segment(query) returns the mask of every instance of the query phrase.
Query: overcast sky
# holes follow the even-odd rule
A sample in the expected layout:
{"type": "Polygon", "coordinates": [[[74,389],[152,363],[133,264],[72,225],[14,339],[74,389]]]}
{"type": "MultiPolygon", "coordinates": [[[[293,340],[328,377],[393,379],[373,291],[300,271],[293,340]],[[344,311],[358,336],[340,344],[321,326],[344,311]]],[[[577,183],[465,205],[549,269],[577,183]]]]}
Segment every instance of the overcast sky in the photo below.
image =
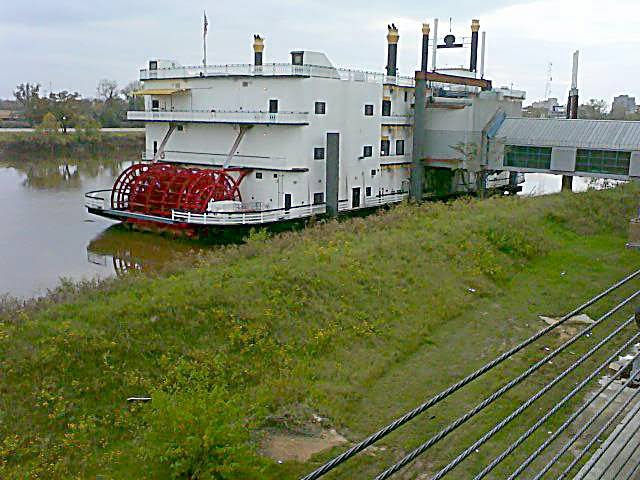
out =
{"type": "MultiPolygon", "coordinates": [[[[440,34],[449,32],[449,17],[453,17],[453,34],[469,35],[471,18],[480,18],[482,30],[487,30],[487,76],[496,86],[509,85],[528,91],[528,102],[544,97],[549,62],[553,62],[551,95],[564,100],[568,93],[572,51],[581,50],[579,85],[582,100],[604,98],[609,104],[613,96],[623,93],[635,94],[640,65],[637,59],[640,37],[636,19],[640,17],[640,0],[514,0],[435,2],[408,0],[383,1],[373,0],[214,0],[100,0],[0,0],[0,98],[10,98],[16,84],[28,81],[41,83],[45,90],[77,90],[84,96],[93,96],[98,79],[109,78],[123,85],[136,78],[139,70],[150,58],[170,58],[186,65],[199,64],[202,58],[202,15],[205,8],[209,19],[208,63],[246,63],[252,60],[252,34],[258,32],[266,38],[265,62],[288,62],[290,50],[303,49],[323,51],[339,67],[382,71],[386,63],[386,24],[394,21],[400,30],[399,64],[400,74],[411,75],[419,65],[420,23],[440,17],[440,34]]],[[[462,59],[439,57],[439,66],[460,64],[462,59]]]]}

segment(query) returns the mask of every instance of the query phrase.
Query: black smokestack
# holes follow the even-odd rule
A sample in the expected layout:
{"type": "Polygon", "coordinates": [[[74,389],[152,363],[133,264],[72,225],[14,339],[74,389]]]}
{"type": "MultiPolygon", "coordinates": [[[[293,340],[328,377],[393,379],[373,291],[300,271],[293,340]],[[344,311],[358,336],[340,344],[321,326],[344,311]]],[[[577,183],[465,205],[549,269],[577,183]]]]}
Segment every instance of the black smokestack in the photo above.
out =
{"type": "Polygon", "coordinates": [[[428,72],[428,57],[429,39],[430,27],[428,23],[423,23],[422,31],[423,35],[422,40],[421,69],[422,72],[428,72]]]}
{"type": "Polygon", "coordinates": [[[387,37],[388,43],[388,58],[387,62],[386,71],[388,76],[397,76],[397,49],[399,37],[398,30],[394,23],[388,26],[388,33],[387,37]]]}
{"type": "Polygon", "coordinates": [[[478,43],[478,34],[480,27],[479,20],[473,19],[471,26],[472,33],[471,42],[471,47],[470,72],[477,72],[478,43]]]}
{"type": "Polygon", "coordinates": [[[253,50],[254,48],[254,65],[259,66],[263,66],[263,62],[264,40],[260,35],[256,34],[254,37],[253,50]]]}

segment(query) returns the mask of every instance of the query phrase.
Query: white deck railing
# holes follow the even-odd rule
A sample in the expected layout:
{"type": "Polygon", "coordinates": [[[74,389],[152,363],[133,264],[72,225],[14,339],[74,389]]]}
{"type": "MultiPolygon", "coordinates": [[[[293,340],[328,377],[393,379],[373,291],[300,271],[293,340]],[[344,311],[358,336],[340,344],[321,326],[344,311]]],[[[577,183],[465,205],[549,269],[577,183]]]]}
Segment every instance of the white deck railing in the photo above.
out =
{"type": "Polygon", "coordinates": [[[176,67],[153,70],[144,69],[140,70],[140,80],[184,78],[219,76],[302,76],[326,78],[333,78],[342,80],[372,83],[383,83],[409,87],[414,85],[414,78],[406,76],[388,76],[383,73],[345,69],[340,69],[332,67],[309,65],[293,65],[289,63],[273,63],[260,66],[249,64],[236,64],[176,67]]]}
{"type": "Polygon", "coordinates": [[[99,210],[105,210],[107,205],[110,205],[112,189],[107,190],[103,190],[93,191],[85,193],[85,207],[92,209],[99,210]]]}
{"type": "Polygon", "coordinates": [[[323,205],[311,205],[292,208],[287,210],[283,209],[249,212],[217,212],[200,214],[196,214],[188,212],[172,211],[172,221],[179,223],[183,223],[203,225],[245,225],[269,223],[307,217],[314,215],[324,214],[327,206],[323,205]]]}
{"type": "Polygon", "coordinates": [[[309,112],[281,112],[275,113],[247,111],[206,111],[196,110],[180,111],[174,110],[172,111],[129,111],[127,114],[127,119],[133,121],[189,122],[214,123],[231,123],[238,124],[242,123],[253,124],[270,124],[303,125],[308,124],[309,120],[309,112]]]}
{"type": "MultiPolygon", "coordinates": [[[[326,204],[293,207],[286,209],[280,209],[227,212],[209,212],[202,214],[172,210],[171,221],[178,223],[184,223],[198,225],[209,225],[213,226],[262,224],[308,217],[326,213],[326,204]]],[[[118,216],[118,210],[112,210],[110,202],[111,190],[99,190],[85,193],[85,206],[93,210],[108,211],[110,215],[118,216]]],[[[403,192],[373,197],[365,197],[363,204],[358,208],[369,208],[403,201],[409,194],[403,192]]],[[[352,210],[348,202],[339,202],[338,210],[342,212],[352,210]]],[[[121,216],[125,217],[130,216],[124,210],[121,216]]],[[[135,213],[141,218],[146,215],[135,213]]],[[[246,204],[247,208],[257,206],[246,204]]],[[[150,220],[155,219],[149,215],[150,220]]]]}

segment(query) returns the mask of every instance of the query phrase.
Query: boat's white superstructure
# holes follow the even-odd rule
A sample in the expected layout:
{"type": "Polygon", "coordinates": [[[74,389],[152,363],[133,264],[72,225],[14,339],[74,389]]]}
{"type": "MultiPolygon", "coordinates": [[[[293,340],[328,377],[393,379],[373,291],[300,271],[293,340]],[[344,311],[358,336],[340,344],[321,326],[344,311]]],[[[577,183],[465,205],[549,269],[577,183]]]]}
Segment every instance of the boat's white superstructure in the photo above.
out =
{"type": "MultiPolygon", "coordinates": [[[[127,219],[159,221],[166,223],[216,225],[266,223],[318,214],[332,208],[327,198],[337,193],[337,211],[366,208],[400,201],[409,195],[414,129],[415,91],[413,78],[399,76],[395,66],[398,32],[394,26],[389,28],[389,63],[386,74],[335,68],[325,54],[311,51],[293,51],[287,63],[262,64],[263,39],[256,35],[254,44],[255,58],[254,64],[183,66],[174,61],[154,60],[140,74],[145,102],[145,110],[128,112],[128,119],[145,122],[146,136],[145,162],[188,166],[225,172],[231,179],[225,195],[208,193],[206,208],[188,208],[195,203],[179,199],[176,189],[190,190],[182,196],[192,200],[196,189],[184,186],[191,180],[181,171],[184,182],[167,182],[156,175],[133,186],[120,181],[120,201],[110,191],[107,199],[101,192],[89,194],[87,205],[92,212],[127,219]],[[133,190],[144,189],[144,202],[165,202],[162,208],[131,208],[133,190]],[[154,181],[161,194],[153,192],[154,181]]],[[[480,87],[433,82],[430,87],[432,93],[427,130],[421,134],[430,139],[435,156],[429,160],[437,167],[474,172],[457,143],[475,139],[501,106],[513,113],[520,110],[521,97],[501,91],[481,91],[480,87]]],[[[468,174],[460,177],[466,189],[472,182],[468,174]]],[[[508,183],[507,177],[494,177],[493,182],[508,183]]]]}

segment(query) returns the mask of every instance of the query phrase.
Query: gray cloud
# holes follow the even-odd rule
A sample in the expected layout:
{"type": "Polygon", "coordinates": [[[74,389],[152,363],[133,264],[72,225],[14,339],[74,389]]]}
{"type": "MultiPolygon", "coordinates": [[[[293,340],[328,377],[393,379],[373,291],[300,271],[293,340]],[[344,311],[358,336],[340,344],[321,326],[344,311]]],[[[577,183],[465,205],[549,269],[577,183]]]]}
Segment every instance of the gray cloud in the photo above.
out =
{"type": "MultiPolygon", "coordinates": [[[[448,29],[448,19],[453,16],[455,32],[468,33],[470,18],[480,18],[489,34],[488,73],[498,85],[509,84],[528,90],[532,98],[543,94],[547,61],[553,61],[556,79],[552,93],[564,99],[571,51],[585,46],[582,78],[585,96],[609,97],[624,90],[626,78],[634,78],[636,67],[629,62],[637,43],[613,52],[599,45],[585,45],[590,37],[579,35],[580,29],[588,30],[591,22],[607,25],[597,13],[583,12],[569,34],[555,27],[554,17],[565,18],[551,0],[535,0],[478,2],[470,0],[451,2],[398,1],[278,0],[187,0],[181,1],[157,0],[111,1],[33,0],[27,1],[3,0],[0,9],[0,56],[7,67],[0,76],[0,97],[10,97],[16,84],[26,81],[41,82],[44,88],[78,90],[85,96],[93,96],[99,78],[113,78],[123,85],[137,77],[138,70],[150,58],[173,58],[184,64],[196,64],[201,60],[202,11],[206,9],[210,21],[209,60],[213,63],[250,62],[252,33],[259,32],[266,37],[266,61],[286,61],[290,49],[304,48],[324,51],[337,66],[382,71],[385,64],[385,24],[394,20],[401,28],[399,63],[401,73],[410,75],[419,63],[419,24],[424,20],[441,17],[441,29],[448,29]],[[537,6],[540,2],[549,2],[548,12],[537,6]],[[547,35],[546,25],[555,33],[547,35]]],[[[615,4],[628,0],[610,0],[610,9],[617,10],[615,4]]],[[[597,36],[606,37],[607,30],[599,30],[597,36]]]]}

